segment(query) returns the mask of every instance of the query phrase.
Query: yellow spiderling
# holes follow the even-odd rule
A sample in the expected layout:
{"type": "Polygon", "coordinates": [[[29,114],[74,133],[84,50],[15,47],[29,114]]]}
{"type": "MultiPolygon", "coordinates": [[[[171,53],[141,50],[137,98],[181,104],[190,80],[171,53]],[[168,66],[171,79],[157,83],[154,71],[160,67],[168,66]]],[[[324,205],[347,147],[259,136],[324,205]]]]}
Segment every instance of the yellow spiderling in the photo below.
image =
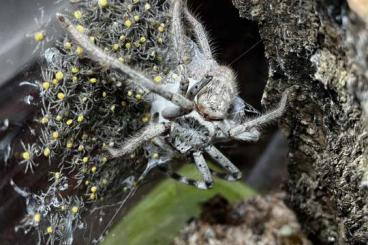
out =
{"type": "Polygon", "coordinates": [[[54,175],[55,179],[58,180],[60,179],[61,175],[61,173],[59,172],[55,172],[54,175]]]}
{"type": "Polygon", "coordinates": [[[49,148],[47,147],[46,147],[43,152],[43,154],[46,158],[47,157],[49,156],[51,152],[49,148]]]}
{"type": "Polygon", "coordinates": [[[71,210],[73,214],[77,214],[79,210],[80,209],[76,206],[73,206],[71,210]]]}
{"type": "Polygon", "coordinates": [[[137,100],[141,100],[142,99],[142,95],[140,94],[136,94],[135,97],[137,100]]]}
{"type": "Polygon", "coordinates": [[[84,119],[84,116],[83,115],[79,115],[77,119],[77,120],[80,124],[84,119]]]}
{"type": "Polygon", "coordinates": [[[82,17],[82,12],[80,10],[76,10],[76,12],[75,10],[73,14],[76,19],[81,19],[82,17]]]}
{"type": "Polygon", "coordinates": [[[61,81],[64,77],[64,73],[61,71],[59,71],[55,73],[55,79],[59,81],[61,81]]]}
{"type": "Polygon", "coordinates": [[[124,25],[128,28],[130,28],[132,24],[132,21],[128,19],[129,20],[125,20],[124,25]]]}
{"type": "Polygon", "coordinates": [[[79,145],[78,147],[78,151],[83,151],[84,150],[84,146],[83,145],[79,145]]]}
{"type": "Polygon", "coordinates": [[[158,159],[159,158],[159,154],[155,152],[154,154],[153,152],[152,158],[154,159],[158,159]]]}
{"type": "Polygon", "coordinates": [[[73,120],[72,119],[68,119],[66,122],[66,123],[69,127],[73,122],[73,120]]]}
{"type": "Polygon", "coordinates": [[[65,42],[64,44],[64,48],[68,50],[70,50],[72,47],[72,43],[70,42],[65,42]]]}
{"type": "Polygon", "coordinates": [[[82,47],[78,46],[76,50],[76,54],[79,56],[82,56],[84,52],[84,49],[82,47]]]}
{"type": "Polygon", "coordinates": [[[163,78],[159,75],[158,75],[154,77],[154,82],[158,84],[161,83],[162,79],[163,78]]]}
{"type": "Polygon", "coordinates": [[[48,228],[47,226],[46,232],[49,234],[53,232],[53,229],[50,225],[48,228]]]}
{"type": "Polygon", "coordinates": [[[95,78],[90,78],[89,81],[92,85],[93,84],[97,83],[97,79],[95,78]]]}
{"type": "Polygon", "coordinates": [[[61,92],[60,91],[57,95],[57,98],[60,100],[64,100],[65,96],[65,94],[61,92]]]}
{"type": "Polygon", "coordinates": [[[50,83],[46,81],[47,82],[43,82],[42,85],[42,86],[44,90],[48,90],[50,86],[50,83]]]}
{"type": "Polygon", "coordinates": [[[142,43],[145,43],[146,42],[146,38],[145,37],[141,37],[139,41],[142,43]]]}
{"type": "Polygon", "coordinates": [[[71,69],[72,73],[74,73],[74,74],[79,72],[79,68],[75,66],[74,65],[71,69]]]}
{"type": "Polygon", "coordinates": [[[41,30],[40,32],[36,32],[34,35],[34,37],[35,41],[40,42],[44,40],[45,38],[45,36],[43,32],[41,30]]]}
{"type": "Polygon", "coordinates": [[[73,142],[69,141],[68,140],[66,147],[69,149],[73,147],[73,142]]]}
{"type": "Polygon", "coordinates": [[[125,48],[128,49],[132,48],[131,47],[131,43],[129,42],[125,44],[125,48]]]}
{"type": "Polygon", "coordinates": [[[104,8],[108,6],[109,4],[108,0],[98,0],[98,5],[102,8],[104,8]]]}
{"type": "Polygon", "coordinates": [[[96,186],[92,186],[91,188],[91,192],[94,193],[98,192],[97,191],[97,187],[96,186]]]}
{"type": "Polygon", "coordinates": [[[76,28],[76,30],[80,32],[80,33],[84,33],[85,32],[85,28],[81,25],[77,25],[76,28]]]}
{"type": "Polygon", "coordinates": [[[39,223],[41,220],[41,214],[37,212],[37,213],[34,214],[33,219],[35,223],[39,223]]]}
{"type": "Polygon", "coordinates": [[[57,140],[59,137],[59,132],[58,131],[54,131],[52,134],[52,138],[55,140],[57,140]]]}
{"type": "Polygon", "coordinates": [[[49,117],[46,116],[42,117],[41,122],[43,124],[47,124],[48,122],[48,118],[49,117]]]}
{"type": "Polygon", "coordinates": [[[113,44],[112,48],[114,51],[118,51],[120,49],[120,45],[118,44],[113,44]]]}
{"type": "Polygon", "coordinates": [[[26,151],[22,153],[22,158],[27,161],[30,160],[31,156],[31,153],[28,151],[26,151]]]}
{"type": "Polygon", "coordinates": [[[144,6],[144,8],[146,11],[150,9],[151,9],[151,5],[148,3],[147,2],[144,6]]]}

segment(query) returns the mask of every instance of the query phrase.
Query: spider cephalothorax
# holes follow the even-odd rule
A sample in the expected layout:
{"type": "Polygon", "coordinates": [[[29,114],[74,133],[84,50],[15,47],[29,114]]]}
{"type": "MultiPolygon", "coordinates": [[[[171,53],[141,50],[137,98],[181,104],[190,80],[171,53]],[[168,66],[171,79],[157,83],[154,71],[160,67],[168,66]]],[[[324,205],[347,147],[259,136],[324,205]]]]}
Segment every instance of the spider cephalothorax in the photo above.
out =
{"type": "Polygon", "coordinates": [[[219,65],[213,57],[207,37],[203,27],[192,15],[180,0],[172,0],[172,14],[171,33],[172,45],[171,50],[176,59],[177,69],[171,72],[165,84],[157,85],[141,73],[115,59],[89,41],[85,35],[79,32],[65,16],[58,14],[58,21],[87,52],[92,60],[110,68],[130,76],[133,82],[153,92],[151,111],[154,118],[149,125],[124,142],[120,149],[110,149],[111,157],[118,157],[130,154],[145,144],[148,151],[162,149],[157,152],[148,152],[149,163],[145,172],[155,167],[162,169],[170,176],[178,181],[204,189],[211,187],[213,182],[212,175],[216,175],[222,178],[232,181],[240,178],[241,174],[236,166],[213,145],[215,143],[233,140],[252,141],[257,141],[260,134],[259,127],[281,116],[286,106],[287,92],[283,94],[279,107],[268,113],[257,117],[251,120],[244,120],[244,110],[249,112],[255,111],[250,107],[246,108],[244,103],[238,95],[235,73],[228,67],[219,65]],[[197,168],[203,177],[203,182],[187,178],[171,171],[168,164],[169,160],[177,156],[192,156],[197,168]],[[226,172],[219,173],[212,170],[208,167],[204,158],[204,152],[226,172]],[[186,37],[182,20],[183,14],[193,30],[196,42],[186,37]],[[188,53],[192,60],[188,63],[188,53]],[[166,152],[162,156],[158,154],[166,152]]]}

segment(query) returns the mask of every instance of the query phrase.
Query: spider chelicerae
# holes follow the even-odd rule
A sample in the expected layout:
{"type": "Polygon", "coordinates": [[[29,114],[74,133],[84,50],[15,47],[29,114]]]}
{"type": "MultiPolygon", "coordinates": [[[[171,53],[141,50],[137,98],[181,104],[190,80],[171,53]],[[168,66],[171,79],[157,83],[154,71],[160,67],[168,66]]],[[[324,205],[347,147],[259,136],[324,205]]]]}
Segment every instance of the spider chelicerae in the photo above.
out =
{"type": "Polygon", "coordinates": [[[177,61],[177,70],[179,75],[174,76],[165,84],[157,85],[142,73],[122,63],[117,59],[107,54],[88,40],[86,36],[78,31],[67,17],[61,14],[56,15],[60,24],[87,52],[90,58],[102,65],[128,75],[136,84],[145,88],[153,93],[151,112],[153,116],[149,124],[123,143],[119,149],[108,149],[114,158],[131,154],[146,142],[149,160],[146,171],[156,167],[164,171],[171,177],[183,183],[202,189],[207,189],[213,186],[213,175],[231,181],[241,179],[241,173],[235,165],[214,146],[215,143],[234,140],[249,141],[257,141],[260,135],[259,127],[280,117],[285,110],[287,99],[287,92],[284,93],[278,107],[274,110],[249,120],[243,120],[245,109],[255,112],[251,107],[246,105],[238,95],[238,92],[235,75],[231,68],[218,64],[213,56],[206,33],[202,25],[189,11],[181,0],[173,0],[171,9],[172,13],[171,34],[174,55],[177,61]],[[203,179],[204,180],[195,180],[182,176],[171,170],[167,163],[174,157],[179,155],[192,156],[195,164],[203,179]],[[206,152],[225,172],[217,172],[209,168],[203,155],[206,152]],[[191,27],[196,41],[192,41],[185,33],[184,24],[182,20],[183,15],[191,27]],[[188,63],[187,59],[188,47],[191,47],[192,60],[188,63]],[[158,155],[153,149],[166,153],[158,155]]]}

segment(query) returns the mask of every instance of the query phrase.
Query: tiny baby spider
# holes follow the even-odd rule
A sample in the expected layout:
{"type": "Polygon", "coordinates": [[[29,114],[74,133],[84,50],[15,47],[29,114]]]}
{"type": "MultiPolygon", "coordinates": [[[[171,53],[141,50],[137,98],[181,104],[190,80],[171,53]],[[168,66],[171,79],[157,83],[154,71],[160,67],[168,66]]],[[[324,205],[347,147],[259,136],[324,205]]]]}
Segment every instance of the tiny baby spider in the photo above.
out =
{"type": "Polygon", "coordinates": [[[40,151],[36,144],[29,144],[25,145],[22,140],[21,143],[21,145],[24,150],[21,154],[21,156],[22,160],[18,163],[21,164],[25,164],[25,174],[28,170],[29,169],[33,174],[34,170],[34,167],[37,167],[38,165],[39,164],[34,161],[34,158],[39,156],[40,151]]]}
{"type": "Polygon", "coordinates": [[[230,181],[241,179],[241,173],[235,165],[214,146],[215,143],[233,140],[252,141],[257,141],[260,135],[259,128],[263,125],[280,117],[285,110],[288,92],[284,93],[278,107],[274,110],[251,120],[238,120],[237,116],[244,108],[244,103],[238,95],[235,73],[228,67],[218,64],[213,57],[208,39],[203,27],[184,5],[181,0],[172,0],[171,26],[172,50],[177,61],[177,71],[179,75],[172,74],[165,84],[159,85],[153,82],[142,73],[124,64],[117,59],[107,54],[103,50],[91,43],[85,35],[79,32],[67,17],[61,14],[57,14],[58,20],[62,27],[69,32],[74,39],[86,52],[91,59],[105,67],[116,70],[129,76],[136,85],[143,87],[154,93],[151,103],[151,112],[153,116],[150,123],[131,138],[125,141],[119,149],[108,149],[113,158],[130,155],[144,144],[148,144],[149,162],[145,172],[155,167],[164,171],[171,177],[185,184],[192,185],[200,189],[207,189],[213,186],[212,174],[230,181]],[[166,163],[177,156],[193,157],[195,164],[203,179],[201,181],[188,178],[171,171],[166,163]],[[209,168],[202,154],[207,153],[226,173],[218,173],[209,168]],[[193,30],[196,43],[186,36],[182,19],[183,14],[193,30]],[[187,52],[191,52],[191,61],[187,63],[187,52]]]}

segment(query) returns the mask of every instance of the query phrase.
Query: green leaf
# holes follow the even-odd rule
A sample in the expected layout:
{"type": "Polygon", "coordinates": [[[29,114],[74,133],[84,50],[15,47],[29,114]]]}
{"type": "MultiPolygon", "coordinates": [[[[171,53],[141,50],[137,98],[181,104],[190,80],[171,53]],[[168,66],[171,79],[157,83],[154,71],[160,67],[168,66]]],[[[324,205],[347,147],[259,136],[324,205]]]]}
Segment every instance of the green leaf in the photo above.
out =
{"type": "MultiPolygon", "coordinates": [[[[156,187],[126,215],[124,219],[112,229],[108,236],[103,244],[108,245],[167,245],[171,244],[173,240],[191,217],[197,217],[200,213],[200,204],[217,194],[221,194],[231,202],[239,201],[253,196],[255,192],[245,185],[239,182],[228,182],[216,178],[214,188],[210,190],[200,190],[193,187],[182,184],[170,179],[166,179],[156,187]]],[[[193,166],[186,165],[179,171],[182,175],[189,176],[198,176],[197,170],[193,166]]]]}

